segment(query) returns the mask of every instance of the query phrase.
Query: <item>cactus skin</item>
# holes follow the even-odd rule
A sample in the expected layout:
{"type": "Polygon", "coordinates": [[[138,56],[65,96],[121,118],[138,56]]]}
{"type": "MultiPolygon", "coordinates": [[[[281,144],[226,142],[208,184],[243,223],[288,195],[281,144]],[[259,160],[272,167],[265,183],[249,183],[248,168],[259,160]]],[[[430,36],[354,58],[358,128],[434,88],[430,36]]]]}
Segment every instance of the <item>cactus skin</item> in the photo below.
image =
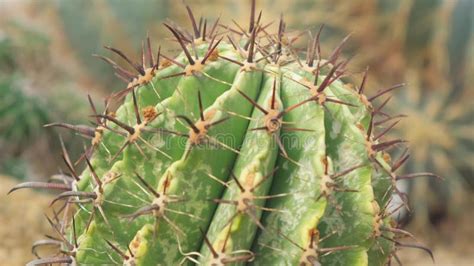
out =
{"type": "Polygon", "coordinates": [[[312,40],[304,63],[295,57],[282,19],[275,39],[264,45],[265,35],[253,5],[249,30],[242,33],[239,41],[217,39],[215,30],[205,31],[206,27],[197,26],[189,8],[195,36],[184,34],[175,27],[166,24],[184,51],[174,60],[159,53],[155,59],[150,51],[144,52],[141,65],[131,64],[139,74],[131,78],[126,70],[112,62],[118,74],[129,81],[126,89],[114,94],[115,99],[126,95],[123,103],[115,113],[98,114],[90,98],[97,128],[69,127],[92,139],[92,145],[79,160],[86,162],[86,169],[78,176],[65,148],[62,155],[72,176],[64,176],[65,184],[22,184],[12,189],[35,187],[65,190],[54,200],[53,204],[67,203],[57,216],[65,219],[48,220],[61,237],[62,256],[35,260],[30,263],[36,265],[58,262],[73,264],[173,265],[199,263],[204,265],[249,264],[258,265],[384,265],[395,255],[396,248],[406,246],[397,239],[410,234],[397,228],[386,208],[396,180],[401,177],[394,173],[403,162],[404,158],[391,163],[385,150],[399,144],[402,140],[381,140],[388,129],[378,133],[376,120],[382,111],[372,105],[373,100],[400,86],[383,90],[369,98],[363,94],[366,75],[358,89],[352,89],[341,80],[347,62],[339,58],[341,46],[336,48],[326,62],[320,58],[318,36],[312,40]]]}

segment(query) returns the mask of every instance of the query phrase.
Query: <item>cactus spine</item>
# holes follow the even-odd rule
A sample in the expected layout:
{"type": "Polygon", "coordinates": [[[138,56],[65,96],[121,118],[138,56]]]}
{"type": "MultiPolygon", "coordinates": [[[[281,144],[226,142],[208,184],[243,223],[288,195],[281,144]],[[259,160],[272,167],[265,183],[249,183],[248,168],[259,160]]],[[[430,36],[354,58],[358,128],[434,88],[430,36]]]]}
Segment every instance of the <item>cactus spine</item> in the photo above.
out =
{"type": "Polygon", "coordinates": [[[394,173],[406,158],[391,162],[386,150],[402,144],[403,140],[385,140],[384,136],[391,126],[378,130],[384,122],[379,119],[383,106],[373,107],[374,100],[399,87],[399,85],[379,91],[375,96],[366,97],[363,93],[366,76],[355,90],[341,80],[348,62],[340,58],[341,43],[325,61],[321,57],[318,35],[310,40],[305,62],[299,59],[292,44],[296,40],[285,32],[285,22],[281,19],[276,34],[269,34],[267,26],[260,23],[261,13],[256,16],[253,2],[249,28],[220,30],[218,21],[208,27],[206,19],[197,23],[190,8],[186,6],[193,26],[193,34],[165,23],[183,52],[174,59],[160,52],[154,57],[149,39],[143,48],[141,64],[136,64],[117,49],[106,47],[120,56],[136,70],[136,75],[105,57],[128,86],[109,99],[125,99],[115,114],[106,109],[101,115],[89,97],[96,127],[61,124],[52,124],[72,129],[91,139],[91,145],[77,162],[85,162],[86,168],[80,175],[64,147],[62,155],[71,175],[62,175],[63,183],[25,183],[14,188],[38,187],[63,190],[52,203],[61,207],[54,219],[47,218],[61,239],[55,242],[62,251],[60,256],[42,258],[32,261],[32,265],[54,263],[148,265],[204,264],[208,265],[246,264],[265,265],[382,265],[388,262],[398,248],[405,246],[398,237],[411,235],[395,226],[386,207],[396,181],[413,176],[394,173]]]}

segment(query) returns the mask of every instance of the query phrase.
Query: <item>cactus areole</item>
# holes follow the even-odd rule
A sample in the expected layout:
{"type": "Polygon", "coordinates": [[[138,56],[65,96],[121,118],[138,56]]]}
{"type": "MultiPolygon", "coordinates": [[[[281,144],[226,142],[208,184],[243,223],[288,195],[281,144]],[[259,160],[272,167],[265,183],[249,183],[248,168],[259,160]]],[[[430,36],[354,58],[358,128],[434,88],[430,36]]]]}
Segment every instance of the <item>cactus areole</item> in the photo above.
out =
{"type": "Polygon", "coordinates": [[[206,19],[196,20],[190,8],[186,6],[192,26],[191,33],[171,24],[165,24],[182,53],[175,57],[158,48],[155,52],[148,37],[144,44],[140,63],[135,63],[116,48],[105,47],[123,59],[131,68],[122,67],[105,56],[97,56],[113,66],[117,75],[126,82],[125,88],[110,96],[107,101],[124,101],[116,111],[98,111],[89,96],[94,127],[56,123],[48,125],[70,129],[88,139],[89,146],[77,161],[70,158],[62,141],[62,155],[69,173],[56,176],[56,181],[47,183],[31,182],[21,184],[11,189],[44,188],[60,191],[53,202],[54,216],[46,218],[56,233],[53,238],[37,241],[32,248],[37,257],[30,265],[60,264],[91,265],[245,265],[384,265],[396,257],[396,250],[403,247],[414,247],[431,253],[428,249],[405,242],[399,238],[412,235],[396,226],[387,207],[397,181],[421,174],[400,175],[396,173],[408,156],[392,161],[386,150],[402,146],[403,140],[386,139],[385,133],[393,127],[390,123],[399,116],[387,115],[382,109],[386,102],[377,107],[373,101],[400,86],[383,89],[371,97],[363,95],[367,71],[359,85],[347,85],[341,78],[347,74],[345,61],[340,57],[342,43],[323,60],[319,42],[320,31],[310,38],[306,51],[292,46],[303,34],[287,31],[282,17],[277,26],[263,23],[252,2],[248,28],[237,25],[223,26],[218,20],[209,24],[206,19]],[[44,245],[57,246],[59,253],[42,254],[44,245]],[[76,171],[77,164],[85,165],[82,173],[76,171]]]}

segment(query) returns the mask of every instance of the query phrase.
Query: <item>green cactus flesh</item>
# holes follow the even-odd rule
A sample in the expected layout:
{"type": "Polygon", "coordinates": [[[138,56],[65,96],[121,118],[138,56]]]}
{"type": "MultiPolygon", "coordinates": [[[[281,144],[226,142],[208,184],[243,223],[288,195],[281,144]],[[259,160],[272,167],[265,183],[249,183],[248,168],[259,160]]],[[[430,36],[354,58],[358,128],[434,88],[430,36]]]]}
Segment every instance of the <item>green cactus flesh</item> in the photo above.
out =
{"type": "Polygon", "coordinates": [[[112,62],[115,69],[130,82],[126,89],[114,95],[125,100],[115,113],[98,114],[92,104],[96,120],[96,129],[65,125],[92,139],[92,145],[81,158],[87,168],[78,176],[65,148],[62,153],[72,177],[65,176],[66,183],[54,186],[28,183],[13,188],[36,187],[65,189],[55,200],[55,205],[65,202],[56,219],[49,220],[61,239],[62,256],[33,260],[32,265],[53,262],[90,265],[120,264],[129,265],[175,265],[180,264],[231,265],[383,265],[390,260],[400,243],[397,237],[408,233],[396,228],[386,208],[398,177],[393,173],[405,159],[391,163],[385,150],[399,144],[399,140],[382,140],[375,132],[382,123],[376,119],[382,111],[372,106],[372,100],[393,89],[384,90],[370,98],[363,95],[364,80],[356,90],[341,80],[347,62],[339,58],[340,47],[336,48],[328,60],[320,59],[318,37],[311,40],[305,62],[299,60],[291,45],[294,40],[285,34],[283,20],[276,35],[270,34],[252,17],[249,29],[220,41],[216,29],[206,33],[202,26],[194,27],[195,36],[191,37],[174,27],[167,25],[184,52],[173,60],[159,52],[157,59],[149,52],[144,53],[150,67],[133,65],[139,73],[134,79],[126,70],[112,62]]]}

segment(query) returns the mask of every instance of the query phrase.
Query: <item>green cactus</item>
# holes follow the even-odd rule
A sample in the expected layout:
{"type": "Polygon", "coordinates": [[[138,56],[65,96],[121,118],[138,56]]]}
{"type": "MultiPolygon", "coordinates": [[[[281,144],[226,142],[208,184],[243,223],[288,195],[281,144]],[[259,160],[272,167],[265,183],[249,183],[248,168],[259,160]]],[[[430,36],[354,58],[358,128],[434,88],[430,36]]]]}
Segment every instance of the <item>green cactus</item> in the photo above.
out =
{"type": "Polygon", "coordinates": [[[57,245],[62,255],[45,257],[32,261],[31,265],[57,263],[93,265],[117,264],[132,265],[174,265],[181,264],[225,265],[229,264],[280,265],[382,265],[388,262],[399,247],[412,246],[431,252],[426,248],[402,243],[398,238],[411,235],[397,227],[386,208],[397,180],[408,176],[395,173],[406,157],[391,163],[385,150],[402,145],[402,140],[385,140],[385,134],[391,127],[378,131],[373,118],[385,113],[371,102],[401,85],[381,90],[370,98],[363,94],[366,75],[356,91],[342,81],[347,61],[340,58],[341,46],[336,47],[326,61],[321,58],[318,33],[311,41],[305,60],[300,60],[292,45],[295,40],[285,33],[285,24],[281,18],[277,33],[270,34],[255,12],[254,0],[248,29],[231,27],[222,32],[218,21],[212,24],[196,22],[192,11],[187,7],[193,27],[191,33],[165,23],[183,52],[174,59],[158,50],[157,57],[152,52],[149,38],[143,50],[141,63],[134,63],[117,49],[107,48],[130,63],[137,75],[104,57],[127,83],[127,88],[112,95],[109,100],[125,99],[117,111],[99,113],[90,98],[95,127],[57,124],[71,129],[90,139],[92,144],[78,160],[86,163],[86,169],[79,175],[64,146],[62,154],[70,175],[61,175],[62,182],[48,183],[25,183],[14,187],[12,191],[23,188],[41,188],[63,190],[51,204],[61,208],[49,222],[60,238],[34,243],[34,251],[46,244],[57,245]]]}

